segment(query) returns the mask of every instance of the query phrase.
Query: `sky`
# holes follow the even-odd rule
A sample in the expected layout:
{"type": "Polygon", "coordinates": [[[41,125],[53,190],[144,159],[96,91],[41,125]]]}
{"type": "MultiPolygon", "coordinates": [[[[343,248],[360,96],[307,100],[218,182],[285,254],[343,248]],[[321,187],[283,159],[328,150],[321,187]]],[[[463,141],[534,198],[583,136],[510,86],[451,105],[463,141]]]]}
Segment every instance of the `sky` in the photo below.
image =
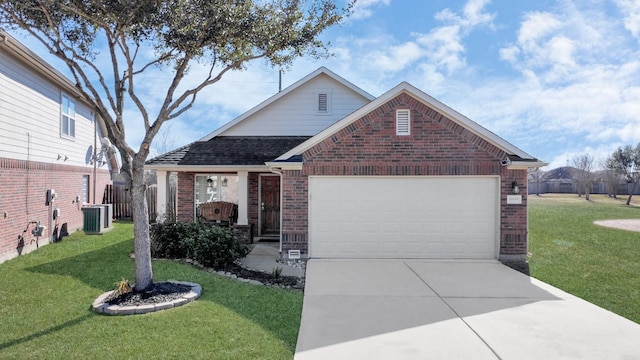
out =
{"type": "MultiPolygon", "coordinates": [[[[589,154],[599,161],[621,146],[640,143],[640,0],[546,0],[524,1],[456,0],[358,0],[352,15],[341,24],[326,31],[322,36],[333,56],[323,60],[297,59],[283,75],[284,88],[323,65],[372,95],[379,96],[403,81],[410,83],[533,156],[549,163],[545,170],[567,165],[578,155],[589,154]]],[[[199,139],[278,92],[278,70],[258,59],[241,72],[227,73],[222,80],[199,95],[195,106],[179,118],[169,122],[154,149],[179,147],[199,139]]],[[[152,110],[162,99],[162,93],[157,90],[166,79],[159,70],[139,83],[152,110]]],[[[127,115],[127,139],[132,146],[140,143],[143,132],[136,114],[132,112],[127,115]]],[[[64,73],[62,65],[40,48],[33,40],[16,33],[17,38],[64,73]]],[[[205,69],[193,67],[189,76],[197,79],[205,69]]]]}

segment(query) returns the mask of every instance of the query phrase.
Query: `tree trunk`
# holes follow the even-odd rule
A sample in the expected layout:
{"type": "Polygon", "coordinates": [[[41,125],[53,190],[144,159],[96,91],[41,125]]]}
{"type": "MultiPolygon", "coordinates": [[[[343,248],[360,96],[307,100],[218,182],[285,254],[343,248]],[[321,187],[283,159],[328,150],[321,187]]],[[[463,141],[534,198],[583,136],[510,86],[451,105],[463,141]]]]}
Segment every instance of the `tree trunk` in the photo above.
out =
{"type": "Polygon", "coordinates": [[[143,291],[149,289],[153,284],[153,274],[151,260],[151,256],[149,232],[149,218],[146,197],[146,185],[144,179],[144,164],[138,164],[135,160],[132,165],[131,193],[132,197],[132,204],[134,227],[134,243],[135,265],[135,291],[143,291]]]}
{"type": "Polygon", "coordinates": [[[635,192],[638,182],[634,182],[636,183],[631,183],[629,187],[628,185],[629,193],[629,195],[626,202],[626,205],[630,205],[631,200],[633,195],[635,192]]]}

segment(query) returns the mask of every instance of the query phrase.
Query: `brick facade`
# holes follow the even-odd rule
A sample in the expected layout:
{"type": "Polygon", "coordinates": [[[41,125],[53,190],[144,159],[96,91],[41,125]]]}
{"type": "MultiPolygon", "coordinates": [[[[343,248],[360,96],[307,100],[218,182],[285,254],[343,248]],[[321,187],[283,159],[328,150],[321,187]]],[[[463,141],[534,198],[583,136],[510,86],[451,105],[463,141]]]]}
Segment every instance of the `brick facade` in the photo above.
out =
{"type": "MultiPolygon", "coordinates": [[[[76,203],[76,196],[83,196],[83,176],[89,176],[89,196],[91,202],[93,193],[93,168],[0,158],[0,262],[36,249],[35,237],[31,234],[32,224],[24,235],[24,248],[19,243],[19,237],[31,221],[39,221],[47,228],[44,236],[40,237],[38,244],[43,245],[49,243],[53,230],[57,227],[59,232],[65,224],[69,234],[83,228],[82,201],[76,203]],[[59,208],[61,212],[60,218],[54,220],[50,211],[50,207],[46,204],[46,194],[48,189],[55,189],[57,197],[51,208],[59,208]]],[[[111,183],[109,171],[105,170],[97,170],[96,202],[101,204],[106,185],[111,183]]]]}
{"type": "Polygon", "coordinates": [[[195,173],[187,172],[178,172],[177,189],[176,195],[177,221],[184,222],[190,222],[194,221],[195,213],[194,214],[195,195],[194,191],[195,173]]]}
{"type": "Polygon", "coordinates": [[[376,176],[408,176],[497,175],[501,177],[500,255],[513,259],[526,257],[527,246],[526,170],[509,170],[499,162],[508,156],[500,149],[411,96],[402,93],[309,149],[303,155],[303,169],[283,172],[283,204],[282,245],[284,253],[291,248],[308,252],[308,175],[376,176]],[[395,118],[397,109],[411,109],[411,133],[407,136],[396,136],[395,118]],[[520,205],[506,205],[506,196],[510,193],[512,181],[518,181],[524,202],[520,205]]]}

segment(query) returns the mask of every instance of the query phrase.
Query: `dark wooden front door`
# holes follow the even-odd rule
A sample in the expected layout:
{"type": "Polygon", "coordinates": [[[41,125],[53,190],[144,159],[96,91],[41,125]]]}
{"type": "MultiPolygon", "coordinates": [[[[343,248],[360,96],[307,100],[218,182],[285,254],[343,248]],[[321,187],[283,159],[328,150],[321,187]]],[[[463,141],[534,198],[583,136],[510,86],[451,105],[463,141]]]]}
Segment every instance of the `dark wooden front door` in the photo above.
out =
{"type": "Polygon", "coordinates": [[[280,176],[261,176],[261,235],[274,235],[279,234],[280,228],[280,176]]]}

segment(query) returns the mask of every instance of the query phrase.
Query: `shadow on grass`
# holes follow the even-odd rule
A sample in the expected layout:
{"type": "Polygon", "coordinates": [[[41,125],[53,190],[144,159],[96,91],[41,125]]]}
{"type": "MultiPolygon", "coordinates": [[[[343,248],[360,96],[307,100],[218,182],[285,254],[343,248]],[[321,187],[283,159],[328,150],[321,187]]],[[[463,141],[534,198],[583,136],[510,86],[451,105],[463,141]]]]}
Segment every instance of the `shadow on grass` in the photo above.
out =
{"type": "MultiPolygon", "coordinates": [[[[154,278],[157,282],[172,279],[199,283],[203,289],[203,294],[199,301],[209,301],[224,307],[253,322],[283,341],[294,352],[299,324],[299,311],[296,319],[295,307],[302,308],[302,297],[301,293],[245,284],[215,275],[188,265],[169,260],[155,260],[153,265],[154,269],[154,278]]],[[[25,270],[37,273],[65,276],[70,276],[98,290],[95,294],[96,298],[100,293],[114,288],[117,281],[123,279],[131,279],[134,275],[134,260],[128,256],[132,250],[131,241],[124,241],[93,251],[32,267],[25,270]]],[[[70,322],[25,338],[25,342],[38,334],[43,334],[74,324],[70,322]]],[[[88,310],[91,304],[87,304],[88,310]]]]}
{"type": "Polygon", "coordinates": [[[66,322],[35,333],[27,336],[9,341],[0,345],[0,351],[1,351],[12,346],[22,344],[56,332],[64,329],[68,327],[72,327],[79,324],[83,322],[94,315],[92,314],[87,314],[71,320],[66,322]]]}
{"type": "Polygon", "coordinates": [[[91,287],[104,291],[114,288],[114,284],[119,280],[123,278],[130,278],[133,274],[133,260],[127,256],[132,248],[131,241],[123,241],[118,243],[96,250],[69,257],[56,261],[46,263],[26,269],[26,270],[37,273],[66,276],[70,276],[83,282],[91,287]]]}

